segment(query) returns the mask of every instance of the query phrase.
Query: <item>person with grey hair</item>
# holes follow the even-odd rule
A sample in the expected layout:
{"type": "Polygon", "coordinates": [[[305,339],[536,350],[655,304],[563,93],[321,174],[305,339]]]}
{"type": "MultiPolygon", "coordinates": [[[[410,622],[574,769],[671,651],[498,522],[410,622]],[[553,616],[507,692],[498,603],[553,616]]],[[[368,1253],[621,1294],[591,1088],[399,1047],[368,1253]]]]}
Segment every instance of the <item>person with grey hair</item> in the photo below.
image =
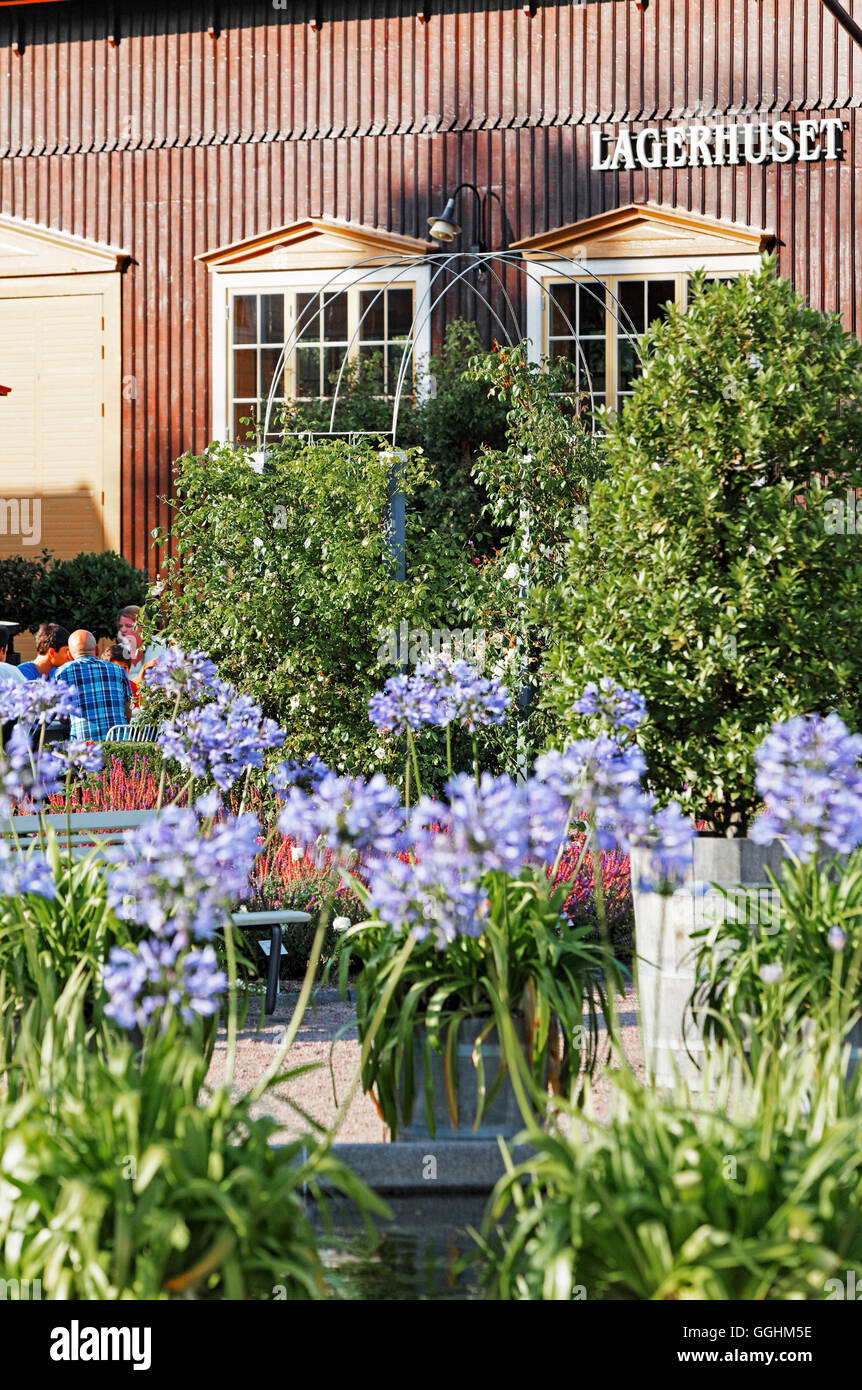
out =
{"type": "Polygon", "coordinates": [[[123,667],[98,659],[96,638],[89,632],[78,629],[70,635],[68,646],[71,659],[55,676],[55,680],[69,685],[77,694],[80,713],[71,717],[71,738],[99,742],[113,725],[129,723],[131,710],[132,692],[128,675],[123,667]]]}

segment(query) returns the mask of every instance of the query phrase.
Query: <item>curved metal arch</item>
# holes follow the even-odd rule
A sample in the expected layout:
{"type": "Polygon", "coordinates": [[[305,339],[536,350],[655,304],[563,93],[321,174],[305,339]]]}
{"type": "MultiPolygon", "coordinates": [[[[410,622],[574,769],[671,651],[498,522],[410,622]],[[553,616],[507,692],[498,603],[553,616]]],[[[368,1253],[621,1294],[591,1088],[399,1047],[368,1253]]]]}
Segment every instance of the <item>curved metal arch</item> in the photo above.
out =
{"type": "MultiPolygon", "coordinates": [[[[378,290],[373,299],[361,316],[347,346],[335,385],[332,409],[330,415],[330,433],[334,433],[334,424],[338,401],[338,395],[343,374],[353,348],[357,340],[362,323],[380,296],[398,282],[401,272],[400,266],[395,271],[389,281],[378,290]]],[[[497,312],[485,295],[474,286],[468,287],[480,298],[497,321],[508,339],[510,345],[514,345],[511,336],[505,326],[505,322],[497,312]]],[[[411,347],[408,354],[408,347],[413,329],[416,321],[416,314],[414,310],[414,320],[407,337],[402,355],[402,364],[409,357],[413,357],[415,349],[411,347]]],[[[446,267],[442,264],[430,279],[429,289],[437,277],[441,275],[446,267]]],[[[520,328],[513,307],[509,301],[511,311],[516,330],[520,328]]],[[[396,415],[394,415],[392,429],[388,432],[394,436],[396,415]]]]}
{"type": "MultiPolygon", "coordinates": [[[[436,265],[417,309],[403,351],[393,404],[392,442],[394,446],[408,360],[414,362],[419,330],[425,326],[434,310],[456,284],[463,282],[486,306],[500,325],[511,345],[512,339],[502,319],[483,293],[464,279],[472,269],[485,267],[498,283],[517,329],[520,325],[502,278],[491,263],[497,261],[514,268],[528,280],[538,285],[542,294],[549,298],[549,290],[518,253],[509,251],[473,252],[459,250],[436,258],[436,265]],[[468,263],[441,291],[419,319],[422,304],[431,298],[435,281],[459,259],[468,263]]],[[[348,285],[355,286],[390,269],[392,273],[363,314],[350,340],[339,371],[330,418],[330,434],[334,433],[333,427],[343,373],[363,320],[381,294],[398,282],[409,268],[429,267],[428,256],[407,254],[381,262],[379,254],[338,269],[316,292],[317,305],[309,304],[297,320],[280,351],[267,398],[262,444],[265,455],[276,385],[289,355],[296,347],[302,327],[319,311],[319,301],[331,290],[336,289],[344,276],[367,266],[358,279],[351,278],[348,285]]],[[[608,285],[585,264],[555,252],[546,252],[542,262],[557,264],[561,276],[573,283],[578,283],[606,309],[612,303],[611,312],[627,340],[633,342],[638,359],[642,362],[637,335],[631,317],[608,285]],[[600,286],[600,293],[584,281],[586,276],[600,286]]],[[[588,384],[591,406],[595,405],[592,379],[586,359],[569,316],[558,306],[572,334],[588,384]]]]}

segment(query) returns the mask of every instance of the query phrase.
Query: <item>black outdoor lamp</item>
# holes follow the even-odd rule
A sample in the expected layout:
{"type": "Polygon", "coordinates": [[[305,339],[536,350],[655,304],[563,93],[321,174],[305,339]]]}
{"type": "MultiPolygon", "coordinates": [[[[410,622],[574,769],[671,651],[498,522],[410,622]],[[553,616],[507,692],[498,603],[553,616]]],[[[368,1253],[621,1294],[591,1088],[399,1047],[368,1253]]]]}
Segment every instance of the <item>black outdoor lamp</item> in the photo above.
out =
{"type": "Polygon", "coordinates": [[[469,189],[476,199],[478,207],[477,231],[478,239],[473,249],[483,254],[490,249],[491,231],[491,211],[490,200],[495,199],[500,206],[501,216],[501,228],[505,244],[505,221],[503,214],[502,202],[498,194],[490,190],[483,194],[473,183],[461,182],[448,199],[442,212],[427,219],[430,237],[442,243],[449,243],[462,231],[461,227],[456,218],[456,201],[463,189],[469,189]]]}

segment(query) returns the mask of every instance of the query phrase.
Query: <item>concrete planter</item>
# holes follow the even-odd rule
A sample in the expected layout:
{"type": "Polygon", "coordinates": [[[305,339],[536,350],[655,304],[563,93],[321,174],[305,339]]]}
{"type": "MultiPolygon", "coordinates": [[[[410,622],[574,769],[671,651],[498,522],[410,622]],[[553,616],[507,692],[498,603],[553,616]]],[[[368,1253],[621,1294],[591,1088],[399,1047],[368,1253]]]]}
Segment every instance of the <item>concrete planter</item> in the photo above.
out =
{"type": "MultiPolygon", "coordinates": [[[[431,1069],[434,1099],[433,1112],[437,1141],[493,1140],[500,1136],[510,1139],[525,1127],[508,1074],[504,1079],[492,1103],[486,1110],[478,1128],[473,1128],[478,1104],[477,1073],[472,1057],[474,1042],[487,1024],[487,1019],[473,1019],[462,1022],[459,1029],[456,1064],[458,1127],[453,1129],[448,1109],[443,1055],[431,1051],[431,1069]]],[[[410,1122],[399,1127],[396,1142],[432,1141],[425,1117],[424,1078],[424,1030],[418,1031],[414,1043],[414,1076],[415,1094],[410,1122]]],[[[486,1088],[490,1088],[497,1073],[501,1054],[500,1040],[495,1028],[481,1042],[486,1088]]]]}
{"type": "Polygon", "coordinates": [[[675,1072],[694,1081],[698,1072],[688,1053],[699,1061],[703,1053],[703,1040],[699,1029],[686,1008],[695,986],[694,961],[697,943],[692,943],[692,935],[714,921],[716,912],[725,911],[723,896],[710,887],[714,884],[735,891],[733,903],[754,929],[761,910],[765,921],[772,906],[767,867],[779,878],[783,853],[781,845],[759,846],[748,839],[725,839],[700,836],[695,839],[693,861],[686,883],[669,898],[639,891],[638,877],[647,875],[648,857],[644,851],[635,851],[631,857],[637,955],[641,1034],[646,1068],[660,1084],[672,1081],[675,1072]]]}

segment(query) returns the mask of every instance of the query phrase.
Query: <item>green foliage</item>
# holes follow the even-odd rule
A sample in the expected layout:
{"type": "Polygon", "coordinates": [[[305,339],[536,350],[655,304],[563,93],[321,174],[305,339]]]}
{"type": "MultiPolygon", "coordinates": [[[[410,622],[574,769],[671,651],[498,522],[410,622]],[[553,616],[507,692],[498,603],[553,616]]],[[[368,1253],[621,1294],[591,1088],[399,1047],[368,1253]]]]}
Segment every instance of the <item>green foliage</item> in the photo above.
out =
{"type": "MultiPolygon", "coordinates": [[[[440,949],[432,935],[415,944],[400,972],[384,1014],[364,1060],[362,1083],[365,1091],[375,1090],[381,1112],[395,1139],[401,1121],[410,1121],[417,1085],[424,1084],[426,1120],[433,1126],[430,1066],[424,1066],[424,1083],[414,1076],[414,1036],[424,1028],[424,1051],[444,1054],[450,1064],[461,1021],[479,1018],[505,1041],[510,1040],[512,1017],[523,1023],[529,1071],[536,1088],[542,1090],[550,1040],[560,1029],[559,1088],[576,1087],[597,1063],[599,1008],[607,1017],[606,989],[619,987],[620,977],[614,965],[609,981],[603,980],[603,947],[588,941],[589,927],[571,927],[560,917],[568,886],[551,887],[543,869],[524,870],[516,881],[501,873],[489,874],[485,881],[489,901],[486,928],[480,938],[461,935],[440,949]],[[585,1009],[589,1025],[582,1027],[585,1009]]],[[[404,945],[404,938],[379,922],[365,921],[344,934],[338,948],[339,985],[345,993],[350,965],[360,965],[356,980],[358,1033],[362,1045],[404,945]]],[[[478,1113],[467,1118],[477,1126],[510,1069],[511,1050],[495,1076],[485,1075],[480,1038],[476,1045],[478,1113]]],[[[457,1096],[447,1096],[454,1127],[458,1119],[457,1096]]]]}
{"type": "MultiPolygon", "coordinates": [[[[420,509],[429,508],[437,528],[452,528],[478,542],[489,533],[482,514],[486,496],[471,474],[471,465],[482,447],[502,444],[506,424],[502,403],[489,394],[480,377],[466,372],[469,362],[483,353],[476,325],[459,319],[446,326],[439,351],[416,367],[412,391],[405,387],[398,413],[396,439],[399,448],[421,447],[434,468],[438,487],[427,499],[417,498],[420,509]]],[[[350,362],[342,373],[334,420],[331,401],[291,402],[285,412],[288,430],[378,431],[391,437],[395,401],[380,394],[382,383],[381,353],[350,362]]],[[[332,373],[330,380],[334,387],[339,373],[332,373]]]]}
{"type": "Polygon", "coordinates": [[[761,910],[761,897],[756,914],[735,899],[721,905],[715,923],[694,935],[697,942],[696,987],[691,1004],[707,1037],[757,1055],[766,1042],[818,1026],[845,1038],[862,1010],[860,967],[862,960],[862,851],[856,849],[842,865],[819,862],[817,856],[804,863],[789,857],[783,863],[780,889],[774,877],[773,905],[769,912],[761,910]],[[839,927],[846,939],[844,948],[836,951],[827,942],[830,929],[839,927]],[[770,977],[770,972],[779,971],[777,980],[770,977]]]}
{"type": "Polygon", "coordinates": [[[15,555],[0,558],[0,619],[18,623],[22,629],[30,628],[34,630],[43,619],[43,615],[34,605],[34,591],[50,562],[52,553],[44,549],[40,554],[31,556],[15,555]]]}
{"type": "Polygon", "coordinates": [[[49,1020],[31,1029],[26,1016],[12,1039],[8,1009],[0,1021],[0,1152],[14,1157],[0,1185],[0,1265],[6,1278],[39,1280],[48,1299],[314,1299],[326,1296],[326,1278],[305,1197],[326,1211],[323,1187],[354,1199],[364,1213],[386,1209],[322,1144],[303,1139],[275,1146],[276,1120],[254,1115],[250,1095],[231,1098],[229,1082],[209,1089],[205,1086],[216,1031],[210,1026],[151,1033],[141,1049],[109,1027],[86,1028],[78,979],[73,978],[56,1001],[49,1020]]]}
{"type": "Polygon", "coordinates": [[[834,1064],[809,1046],[788,1045],[764,1056],[755,1076],[742,1082],[725,1055],[703,1080],[702,1091],[692,1094],[680,1083],[671,1095],[656,1091],[627,1069],[610,1071],[611,1113],[609,1122],[597,1123],[572,1113],[569,1134],[532,1132],[535,1155],[509,1172],[495,1191],[484,1229],[483,1272],[488,1296],[498,1299],[559,1300],[693,1299],[747,1301],[827,1298],[830,1279],[862,1274],[862,1187],[858,1156],[862,1135],[859,1083],[842,1088],[834,1064]]]}
{"type": "Polygon", "coordinates": [[[53,899],[31,893],[16,897],[0,896],[0,975],[5,977],[6,995],[19,1009],[40,998],[43,1008],[50,1009],[50,996],[45,989],[61,991],[74,975],[83,975],[88,1000],[92,1001],[101,967],[112,945],[126,945],[130,939],[128,929],[107,906],[105,877],[99,849],[74,860],[61,848],[55,831],[48,826],[44,832],[44,852],[51,869],[56,891],[53,899]]]}
{"type": "Polygon", "coordinates": [[[571,540],[567,577],[547,594],[540,612],[556,631],[550,666],[554,679],[553,707],[564,726],[578,728],[569,707],[587,682],[607,675],[644,693],[649,718],[639,731],[651,785],[662,801],[675,798],[719,833],[743,835],[755,807],[753,750],[772,722],[795,713],[836,708],[855,727],[862,684],[862,556],[857,537],[829,533],[830,500],[861,483],[860,346],[835,317],[814,312],[766,260],[759,273],[710,287],[701,275],[692,278],[687,311],[673,310],[646,335],[646,366],[620,416],[607,418],[607,474],[590,491],[588,525],[571,540]]]}
{"type": "Polygon", "coordinates": [[[39,621],[60,621],[70,632],[79,629],[89,630],[97,638],[115,635],[117,630],[117,614],[120,608],[133,604],[144,605],[148,580],[144,572],[133,568],[122,556],[110,551],[98,553],[81,553],[69,560],[55,560],[37,581],[32,591],[31,606],[34,616],[29,624],[34,630],[39,621]]]}
{"type": "Polygon", "coordinates": [[[502,763],[513,774],[552,740],[557,724],[536,700],[543,660],[551,634],[546,624],[537,622],[529,599],[538,586],[552,586],[564,571],[566,549],[572,532],[585,522],[590,489],[604,471],[601,443],[585,429],[574,409],[574,368],[567,360],[530,362],[524,344],[471,360],[469,377],[506,406],[506,438],[501,448],[484,445],[473,467],[473,478],[488,499],[486,509],[499,542],[497,550],[474,568],[465,601],[466,620],[477,630],[496,634],[495,668],[518,699],[518,708],[494,737],[502,763]]]}
{"type": "Polygon", "coordinates": [[[366,772],[398,766],[401,753],[382,743],[367,716],[368,698],[391,672],[380,667],[378,653],[386,633],[404,619],[421,628],[447,626],[458,565],[457,544],[446,536],[429,534],[410,501],[435,482],[422,455],[409,450],[403,469],[407,499],[407,582],[395,581],[385,520],[390,459],[378,442],[314,442],[289,440],[272,454],[265,474],[254,473],[244,452],[212,444],[202,457],[186,456],[179,462],[172,531],[175,556],[166,562],[163,589],[148,607],[155,625],[186,649],[203,649],[218,663],[220,674],[263,705],[289,732],[284,757],[316,753],[332,766],[366,772]]]}

